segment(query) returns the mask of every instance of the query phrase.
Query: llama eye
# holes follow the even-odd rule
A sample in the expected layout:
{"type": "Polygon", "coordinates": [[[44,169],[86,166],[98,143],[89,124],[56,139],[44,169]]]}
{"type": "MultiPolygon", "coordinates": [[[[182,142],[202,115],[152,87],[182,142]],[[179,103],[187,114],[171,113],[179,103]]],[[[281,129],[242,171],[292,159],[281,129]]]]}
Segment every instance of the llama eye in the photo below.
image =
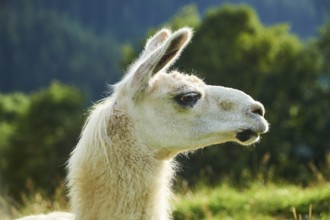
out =
{"type": "Polygon", "coordinates": [[[175,101],[180,104],[180,105],[189,107],[193,107],[200,98],[201,96],[201,94],[194,92],[188,92],[190,93],[181,94],[175,97],[175,101]]]}

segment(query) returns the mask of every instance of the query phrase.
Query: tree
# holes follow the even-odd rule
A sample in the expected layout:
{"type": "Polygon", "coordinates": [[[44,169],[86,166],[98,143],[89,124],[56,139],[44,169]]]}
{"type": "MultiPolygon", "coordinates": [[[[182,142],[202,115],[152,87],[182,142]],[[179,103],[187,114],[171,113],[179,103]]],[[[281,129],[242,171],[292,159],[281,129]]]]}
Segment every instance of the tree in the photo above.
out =
{"type": "Polygon", "coordinates": [[[165,27],[163,26],[171,28],[172,30],[176,30],[185,26],[188,26],[192,28],[195,28],[199,26],[201,22],[201,19],[199,14],[198,9],[195,4],[191,4],[183,7],[171,18],[169,22],[164,23],[166,24],[159,25],[163,27],[165,27]]]}
{"type": "MultiPolygon", "coordinates": [[[[320,30],[319,35],[319,39],[317,42],[317,46],[320,51],[322,55],[323,61],[323,67],[322,71],[325,78],[327,78],[327,80],[329,80],[330,68],[330,27],[330,21],[329,21],[323,25],[320,30]]],[[[327,81],[328,83],[330,82],[328,81],[327,81]]]]}
{"type": "MultiPolygon", "coordinates": [[[[2,172],[7,166],[7,158],[3,154],[9,149],[10,145],[10,136],[14,135],[15,127],[16,123],[22,115],[26,112],[29,105],[30,101],[27,96],[20,93],[15,93],[8,95],[4,94],[0,94],[0,134],[1,132],[0,139],[0,186],[3,178],[2,176],[2,172]]],[[[1,192],[1,186],[0,189],[1,192]]]]}
{"type": "Polygon", "coordinates": [[[90,30],[86,29],[76,22],[72,21],[66,16],[53,12],[48,12],[34,9],[31,2],[29,1],[23,4],[20,11],[11,11],[8,9],[0,9],[0,90],[3,92],[21,91],[30,92],[42,87],[46,87],[52,80],[57,80],[77,86],[90,96],[91,99],[95,99],[100,96],[104,90],[106,82],[113,82],[117,79],[119,74],[117,62],[119,61],[119,50],[116,43],[112,38],[110,34],[105,35],[97,35],[90,30]]]}
{"type": "Polygon", "coordinates": [[[17,119],[14,131],[9,139],[9,144],[4,153],[4,157],[7,161],[2,174],[6,183],[9,187],[11,192],[17,196],[22,191],[26,190],[26,181],[31,179],[37,188],[41,188],[51,192],[58,184],[65,174],[65,165],[70,153],[77,141],[82,123],[82,115],[84,100],[83,96],[77,89],[54,82],[49,88],[41,90],[31,95],[28,107],[24,113],[17,119]]]}

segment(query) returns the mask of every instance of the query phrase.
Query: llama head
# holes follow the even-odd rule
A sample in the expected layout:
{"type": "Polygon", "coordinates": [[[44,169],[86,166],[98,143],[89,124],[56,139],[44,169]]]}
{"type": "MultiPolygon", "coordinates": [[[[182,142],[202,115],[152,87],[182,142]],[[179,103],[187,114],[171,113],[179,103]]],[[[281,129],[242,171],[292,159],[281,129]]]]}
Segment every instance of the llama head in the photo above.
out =
{"type": "Polygon", "coordinates": [[[192,37],[192,32],[190,28],[183,28],[173,33],[166,29],[161,30],[148,40],[144,50],[138,59],[130,68],[124,79],[115,86],[116,104],[127,113],[133,127],[135,137],[139,139],[139,142],[155,150],[160,158],[167,158],[175,155],[180,152],[192,150],[209,145],[233,141],[247,146],[259,140],[260,134],[267,132],[269,126],[264,118],[264,106],[241,91],[224,87],[207,85],[198,77],[173,71],[168,71],[169,67],[175,62],[192,37]]]}

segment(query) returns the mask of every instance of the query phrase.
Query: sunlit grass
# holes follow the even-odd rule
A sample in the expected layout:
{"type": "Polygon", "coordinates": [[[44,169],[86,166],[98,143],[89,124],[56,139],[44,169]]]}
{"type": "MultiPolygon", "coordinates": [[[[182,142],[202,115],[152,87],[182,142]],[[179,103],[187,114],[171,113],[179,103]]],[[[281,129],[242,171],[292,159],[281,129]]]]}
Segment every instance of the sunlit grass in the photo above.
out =
{"type": "Polygon", "coordinates": [[[188,219],[205,219],[209,220],[218,219],[266,219],[294,219],[293,208],[298,216],[300,215],[307,219],[308,217],[310,206],[312,207],[312,212],[314,219],[330,219],[330,185],[326,184],[305,188],[292,185],[275,185],[271,184],[265,185],[254,183],[249,187],[242,189],[236,189],[226,184],[216,187],[212,189],[204,187],[192,192],[189,191],[183,194],[177,195],[176,204],[175,219],[179,220],[188,219]]]}
{"type": "MultiPolygon", "coordinates": [[[[236,188],[228,184],[222,184],[213,188],[207,187],[202,185],[193,190],[178,190],[174,203],[175,207],[174,216],[176,220],[217,220],[222,219],[229,220],[233,219],[246,220],[294,219],[310,219],[309,215],[312,215],[313,219],[330,219],[330,183],[325,183],[305,188],[298,186],[286,184],[281,185],[277,184],[267,184],[253,183],[249,187],[241,188],[236,188]]],[[[31,196],[23,196],[23,205],[19,205],[6,197],[0,197],[0,212],[1,220],[7,220],[31,214],[40,213],[45,213],[57,210],[68,211],[68,202],[64,195],[63,188],[59,188],[52,198],[47,198],[41,193],[35,193],[31,196]]]]}

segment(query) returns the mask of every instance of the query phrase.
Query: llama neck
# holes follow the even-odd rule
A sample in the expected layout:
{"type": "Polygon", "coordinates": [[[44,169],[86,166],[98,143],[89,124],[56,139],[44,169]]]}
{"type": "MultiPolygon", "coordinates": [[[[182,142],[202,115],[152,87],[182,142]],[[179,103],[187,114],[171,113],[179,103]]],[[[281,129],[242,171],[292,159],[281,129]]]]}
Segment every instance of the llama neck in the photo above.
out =
{"type": "MultiPolygon", "coordinates": [[[[69,184],[71,188],[70,192],[71,202],[77,219],[81,220],[86,219],[109,219],[128,220],[132,219],[149,220],[164,220],[169,219],[169,206],[168,201],[171,195],[170,186],[173,170],[171,160],[158,160],[152,151],[142,144],[138,143],[132,135],[130,124],[126,115],[116,109],[114,109],[107,123],[106,135],[107,142],[94,140],[85,140],[84,133],[70,160],[69,184]]],[[[89,123],[98,123],[93,121],[93,115],[92,114],[83,132],[87,132],[89,123]]],[[[95,134],[95,137],[101,138],[105,138],[104,134],[95,134]]]]}

